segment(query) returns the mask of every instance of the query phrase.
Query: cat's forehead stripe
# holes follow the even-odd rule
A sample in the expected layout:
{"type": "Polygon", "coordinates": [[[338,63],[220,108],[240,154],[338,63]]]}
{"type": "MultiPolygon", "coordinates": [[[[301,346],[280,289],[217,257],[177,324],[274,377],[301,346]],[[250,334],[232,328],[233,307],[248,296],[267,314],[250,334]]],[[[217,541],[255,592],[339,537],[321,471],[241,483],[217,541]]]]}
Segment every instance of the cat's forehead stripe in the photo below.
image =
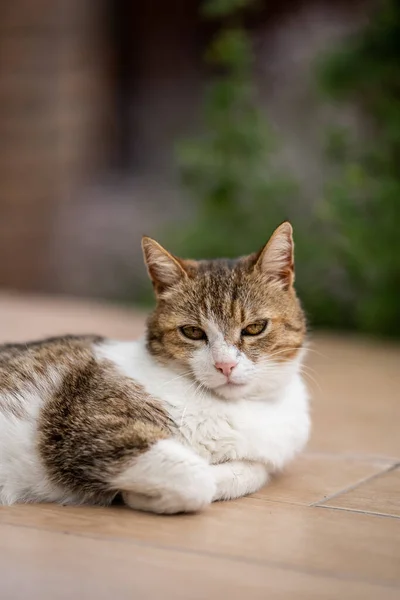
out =
{"type": "Polygon", "coordinates": [[[242,319],[243,305],[237,301],[237,285],[233,285],[233,283],[225,280],[219,280],[210,278],[201,289],[201,294],[199,294],[199,311],[207,321],[211,322],[217,325],[219,330],[224,329],[233,321],[239,323],[242,319]]]}

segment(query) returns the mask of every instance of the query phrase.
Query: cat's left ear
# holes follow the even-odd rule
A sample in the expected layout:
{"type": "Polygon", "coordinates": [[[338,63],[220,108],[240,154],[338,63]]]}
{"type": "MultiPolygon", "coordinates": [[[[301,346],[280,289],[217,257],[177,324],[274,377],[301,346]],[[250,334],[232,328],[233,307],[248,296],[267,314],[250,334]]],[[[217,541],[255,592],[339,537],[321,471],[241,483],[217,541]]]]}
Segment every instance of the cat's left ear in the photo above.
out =
{"type": "Polygon", "coordinates": [[[274,232],[268,242],[255,258],[255,268],[266,274],[270,278],[280,283],[286,290],[294,284],[294,254],[293,231],[291,224],[288,222],[283,222],[274,232]]]}
{"type": "Polygon", "coordinates": [[[182,279],[188,276],[182,262],[167,251],[156,241],[148,237],[142,237],[142,247],[145,263],[151,280],[156,293],[160,293],[169,287],[177,283],[182,279]]]}

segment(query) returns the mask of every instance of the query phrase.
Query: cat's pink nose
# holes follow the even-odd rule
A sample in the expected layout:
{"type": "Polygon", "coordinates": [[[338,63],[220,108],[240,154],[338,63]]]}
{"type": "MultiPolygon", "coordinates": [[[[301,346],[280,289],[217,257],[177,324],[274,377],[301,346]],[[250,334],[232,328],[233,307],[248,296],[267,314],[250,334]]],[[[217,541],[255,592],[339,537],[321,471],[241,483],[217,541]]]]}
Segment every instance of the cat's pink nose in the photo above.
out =
{"type": "Polygon", "coordinates": [[[216,362],[215,364],[215,368],[227,377],[229,377],[233,369],[237,366],[237,362],[233,361],[229,361],[231,362],[216,362]]]}

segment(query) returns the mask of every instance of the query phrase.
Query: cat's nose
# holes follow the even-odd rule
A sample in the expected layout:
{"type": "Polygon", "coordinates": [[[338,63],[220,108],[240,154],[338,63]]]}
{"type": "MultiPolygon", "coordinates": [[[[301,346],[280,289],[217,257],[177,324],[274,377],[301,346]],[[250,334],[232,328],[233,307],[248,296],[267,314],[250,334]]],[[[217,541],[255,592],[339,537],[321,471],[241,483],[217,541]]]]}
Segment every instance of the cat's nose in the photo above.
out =
{"type": "Polygon", "coordinates": [[[215,364],[215,368],[227,377],[229,377],[232,371],[237,365],[238,363],[234,361],[229,361],[231,362],[216,362],[215,364]]]}

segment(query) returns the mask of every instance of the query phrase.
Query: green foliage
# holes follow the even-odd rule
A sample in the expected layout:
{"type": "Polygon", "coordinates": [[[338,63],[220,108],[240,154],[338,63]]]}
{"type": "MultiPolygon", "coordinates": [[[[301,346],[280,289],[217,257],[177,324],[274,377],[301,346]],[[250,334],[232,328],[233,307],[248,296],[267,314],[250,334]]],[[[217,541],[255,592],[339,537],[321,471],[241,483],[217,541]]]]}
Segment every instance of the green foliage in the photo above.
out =
{"type": "Polygon", "coordinates": [[[228,17],[240,10],[248,7],[254,4],[254,0],[205,0],[202,5],[201,9],[201,13],[203,16],[211,18],[228,17]]]}
{"type": "Polygon", "coordinates": [[[275,172],[272,161],[275,144],[272,133],[257,106],[252,78],[253,53],[248,35],[239,24],[240,8],[252,4],[252,0],[208,0],[203,7],[203,12],[211,17],[234,16],[235,25],[227,24],[222,27],[209,46],[205,59],[220,74],[213,79],[205,93],[203,134],[196,139],[183,142],[177,148],[182,180],[197,209],[196,219],[183,230],[174,231],[174,249],[185,255],[200,257],[233,256],[252,251],[265,242],[269,231],[287,216],[284,207],[291,204],[295,189],[291,181],[275,172]]]}
{"type": "Polygon", "coordinates": [[[350,325],[363,331],[400,336],[398,300],[400,293],[400,237],[398,233],[398,224],[400,220],[400,7],[396,1],[388,1],[380,10],[368,26],[342,49],[328,57],[319,69],[321,87],[333,98],[355,103],[363,115],[366,128],[364,139],[356,140],[348,132],[342,135],[337,132],[334,141],[330,146],[330,155],[335,168],[335,181],[327,187],[327,210],[325,216],[335,233],[330,250],[338,256],[346,275],[349,297],[343,308],[350,316],[350,325]]]}

